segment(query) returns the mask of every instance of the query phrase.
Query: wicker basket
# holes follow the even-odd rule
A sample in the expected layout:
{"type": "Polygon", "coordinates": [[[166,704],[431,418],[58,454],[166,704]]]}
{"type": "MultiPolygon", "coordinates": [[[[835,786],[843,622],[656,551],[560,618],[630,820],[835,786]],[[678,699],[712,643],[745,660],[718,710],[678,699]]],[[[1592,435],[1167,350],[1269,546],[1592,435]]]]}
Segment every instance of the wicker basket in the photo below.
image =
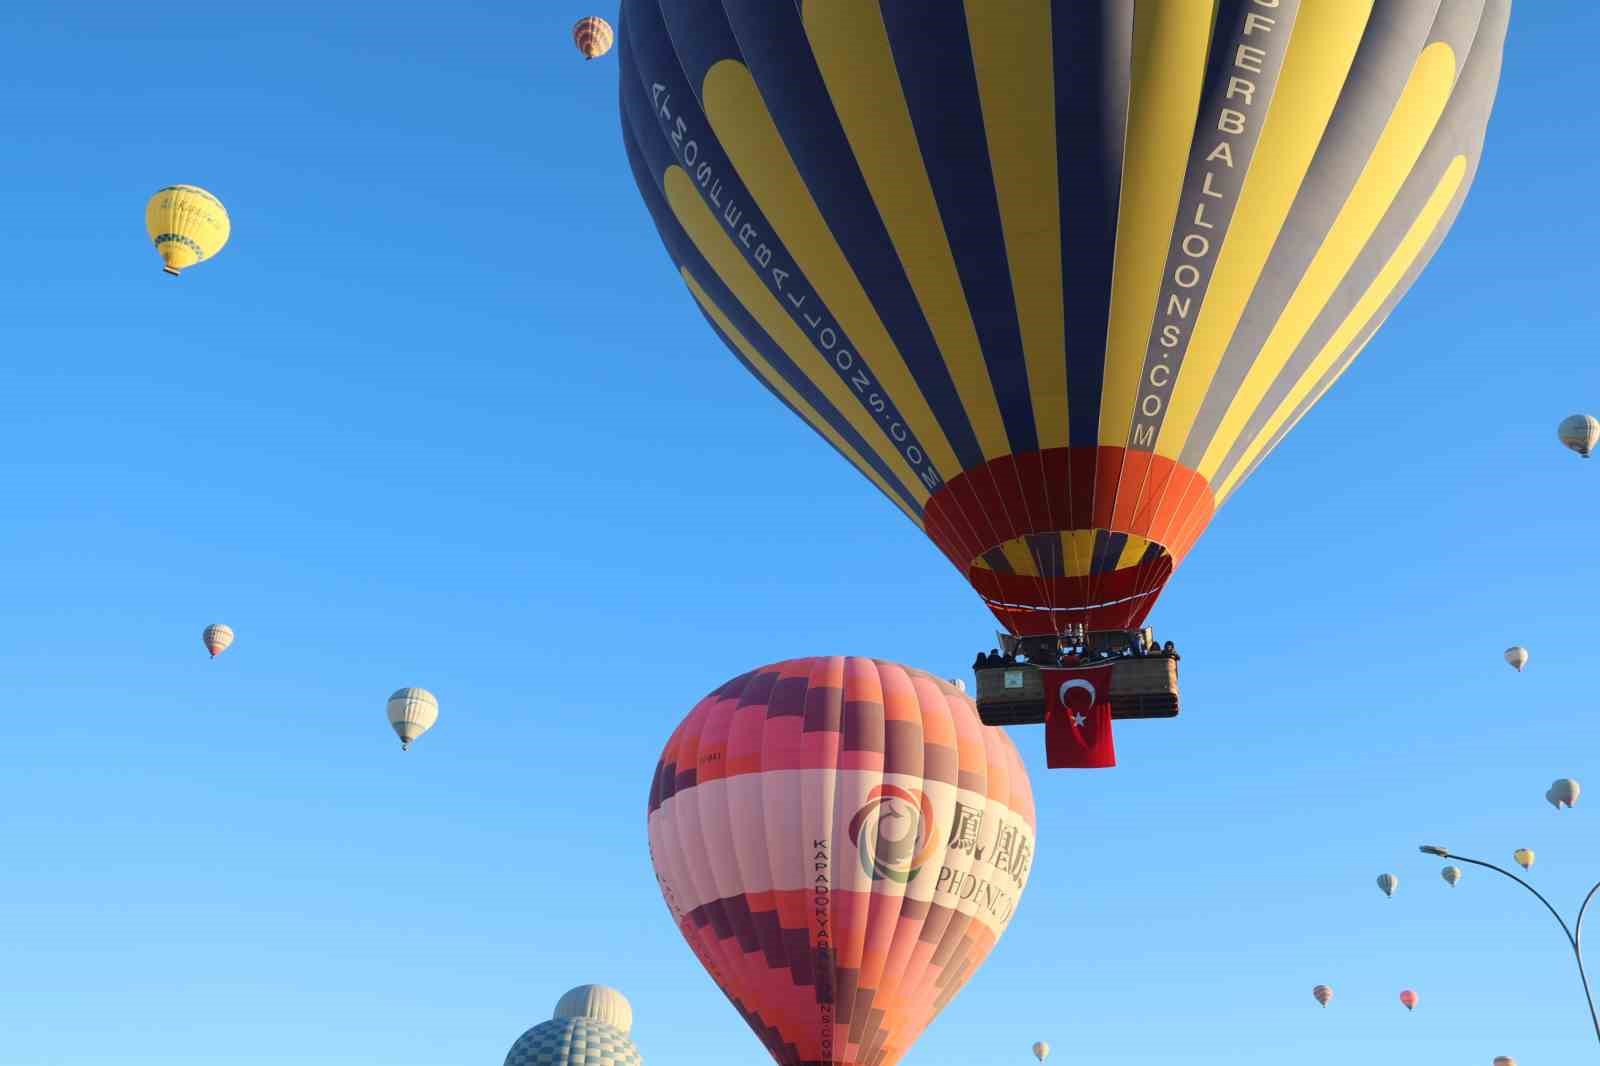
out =
{"type": "Polygon", "coordinates": [[[1178,714],[1178,693],[1177,660],[1169,657],[1152,657],[1117,659],[1112,677],[1111,694],[1114,718],[1138,718],[1173,717],[1178,714]]]}
{"type": "MultiPolygon", "coordinates": [[[[1176,717],[1179,710],[1177,664],[1175,659],[1160,657],[1131,658],[1112,660],[1111,704],[1113,719],[1176,717]]],[[[1043,723],[1046,705],[1042,671],[1036,666],[1018,664],[976,670],[978,709],[985,724],[1001,726],[1043,723]]]]}

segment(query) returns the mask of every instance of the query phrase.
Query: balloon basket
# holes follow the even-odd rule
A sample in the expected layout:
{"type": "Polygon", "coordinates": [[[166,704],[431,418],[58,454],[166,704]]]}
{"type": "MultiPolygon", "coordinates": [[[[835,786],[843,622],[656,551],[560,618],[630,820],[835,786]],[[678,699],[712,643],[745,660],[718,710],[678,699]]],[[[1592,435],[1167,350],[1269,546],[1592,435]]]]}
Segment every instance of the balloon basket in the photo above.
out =
{"type": "MultiPolygon", "coordinates": [[[[1111,707],[1113,720],[1171,718],[1179,715],[1178,659],[1158,654],[1083,661],[1082,666],[1108,665],[1112,667],[1111,707]]],[[[978,715],[986,725],[1005,726],[1041,724],[1045,721],[1046,701],[1041,666],[1029,663],[1008,663],[976,669],[978,715]]]]}

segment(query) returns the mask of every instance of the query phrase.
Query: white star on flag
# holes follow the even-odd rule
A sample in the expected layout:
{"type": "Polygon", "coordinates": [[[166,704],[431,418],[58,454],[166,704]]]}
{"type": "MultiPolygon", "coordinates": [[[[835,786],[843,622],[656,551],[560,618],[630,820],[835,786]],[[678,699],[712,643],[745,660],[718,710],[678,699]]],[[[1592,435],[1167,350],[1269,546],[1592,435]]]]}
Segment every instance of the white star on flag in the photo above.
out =
{"type": "Polygon", "coordinates": [[[1074,711],[1072,718],[1073,724],[1078,727],[1082,727],[1086,721],[1086,717],[1080,712],[1074,711]]]}

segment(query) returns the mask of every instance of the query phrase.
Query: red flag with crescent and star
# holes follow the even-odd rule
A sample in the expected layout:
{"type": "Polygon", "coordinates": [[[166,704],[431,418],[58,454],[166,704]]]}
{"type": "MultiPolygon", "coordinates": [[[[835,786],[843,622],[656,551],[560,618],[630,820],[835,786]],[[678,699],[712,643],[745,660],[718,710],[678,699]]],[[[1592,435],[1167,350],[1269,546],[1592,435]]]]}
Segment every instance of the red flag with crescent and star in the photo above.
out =
{"type": "Polygon", "coordinates": [[[1041,672],[1046,698],[1045,718],[1047,765],[1051,768],[1102,768],[1116,766],[1112,734],[1111,683],[1113,667],[1108,665],[1080,668],[1043,668],[1041,672]]]}

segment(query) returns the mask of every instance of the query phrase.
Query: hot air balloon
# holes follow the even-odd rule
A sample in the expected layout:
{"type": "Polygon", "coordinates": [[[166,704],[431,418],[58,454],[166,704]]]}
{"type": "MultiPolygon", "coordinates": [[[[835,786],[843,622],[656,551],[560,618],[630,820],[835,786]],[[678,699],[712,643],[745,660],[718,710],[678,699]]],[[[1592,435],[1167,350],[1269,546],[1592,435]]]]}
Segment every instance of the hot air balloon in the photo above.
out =
{"type": "Polygon", "coordinates": [[[1032,1044],[1032,1051],[1037,1060],[1042,1064],[1050,1054],[1050,1046],[1047,1042],[1039,1041],[1032,1044]]]}
{"type": "Polygon", "coordinates": [[[1555,781],[1546,794],[1546,800],[1559,810],[1564,806],[1568,808],[1573,807],[1578,800],[1581,789],[1578,781],[1568,778],[1555,781]]]}
{"type": "Polygon", "coordinates": [[[1513,852],[1513,858],[1520,866],[1526,870],[1530,869],[1535,862],[1535,855],[1534,850],[1523,848],[1513,852]]]}
{"type": "Polygon", "coordinates": [[[1386,873],[1379,876],[1376,880],[1376,882],[1381,891],[1388,897],[1392,897],[1394,894],[1399,882],[1396,876],[1390,873],[1386,873]]]}
{"type": "Polygon", "coordinates": [[[430,692],[422,688],[409,687],[398,690],[389,697],[386,710],[388,721],[402,741],[402,750],[408,750],[409,744],[431,728],[436,723],[439,712],[437,698],[430,692]]]}
{"type": "Polygon", "coordinates": [[[1459,881],[1462,875],[1462,871],[1454,865],[1444,867],[1441,871],[1441,877],[1453,888],[1459,881]]]}
{"type": "MultiPolygon", "coordinates": [[[[1420,4],[1347,0],[1298,4],[1101,2],[1012,4],[991,15],[978,4],[837,0],[622,0],[620,103],[625,141],[638,188],[683,282],[732,355],[923,530],[1011,633],[1052,640],[1077,622],[1094,631],[1136,630],[1213,515],[1345,370],[1430,260],[1455,218],[1475,174],[1499,75],[1509,0],[1450,0],[1420,4]]],[[[1292,542],[1261,544],[1263,554],[1295,554],[1292,542]]]]}
{"type": "Polygon", "coordinates": [[[573,41],[586,61],[603,56],[611,50],[615,37],[612,26],[603,18],[596,16],[587,16],[577,21],[572,30],[573,41]]]}
{"type": "Polygon", "coordinates": [[[866,658],[823,657],[790,660],[750,671],[723,684],[692,709],[665,745],[649,794],[648,830],[652,862],[671,916],[703,966],[779,1063],[894,1064],[981,964],[1009,923],[1028,878],[1035,848],[1033,799],[1025,767],[1006,733],[981,725],[973,703],[946,682],[922,671],[866,658]]]}
{"type": "Polygon", "coordinates": [[[1508,1056],[1497,1056],[1493,1061],[1493,1066],[1517,1066],[1516,1060],[1508,1056]]]}
{"type": "Polygon", "coordinates": [[[1416,992],[1408,989],[1401,992],[1399,996],[1400,1002],[1405,1006],[1408,1011],[1414,1010],[1418,1002],[1419,998],[1416,992]]]}
{"type": "Polygon", "coordinates": [[[558,1003],[553,1018],[528,1030],[513,1045],[505,1058],[505,1066],[642,1066],[643,1059],[629,1037],[632,1020],[631,1006],[621,993],[606,986],[584,985],[567,992],[558,1003]]]}
{"type": "Polygon", "coordinates": [[[202,637],[204,645],[212,658],[214,658],[229,647],[234,642],[234,632],[229,625],[218,623],[214,623],[209,625],[203,630],[202,637]]]}
{"type": "Polygon", "coordinates": [[[1313,995],[1320,1005],[1325,1008],[1333,998],[1333,991],[1328,985],[1316,985],[1313,990],[1313,995]]]}
{"type": "Polygon", "coordinates": [[[1527,649],[1519,645],[1514,645],[1504,652],[1505,661],[1518,672],[1522,672],[1529,659],[1529,653],[1527,649]]]}
{"type": "Polygon", "coordinates": [[[175,276],[188,267],[213,256],[227,243],[231,232],[231,223],[227,212],[220,200],[206,190],[190,185],[173,185],[158,190],[148,202],[146,213],[147,231],[163,261],[165,273],[175,276]]]}
{"type": "Polygon", "coordinates": [[[1575,414],[1563,419],[1558,428],[1558,437],[1565,446],[1585,459],[1590,458],[1593,450],[1600,441],[1600,421],[1587,414],[1575,414]]]}

